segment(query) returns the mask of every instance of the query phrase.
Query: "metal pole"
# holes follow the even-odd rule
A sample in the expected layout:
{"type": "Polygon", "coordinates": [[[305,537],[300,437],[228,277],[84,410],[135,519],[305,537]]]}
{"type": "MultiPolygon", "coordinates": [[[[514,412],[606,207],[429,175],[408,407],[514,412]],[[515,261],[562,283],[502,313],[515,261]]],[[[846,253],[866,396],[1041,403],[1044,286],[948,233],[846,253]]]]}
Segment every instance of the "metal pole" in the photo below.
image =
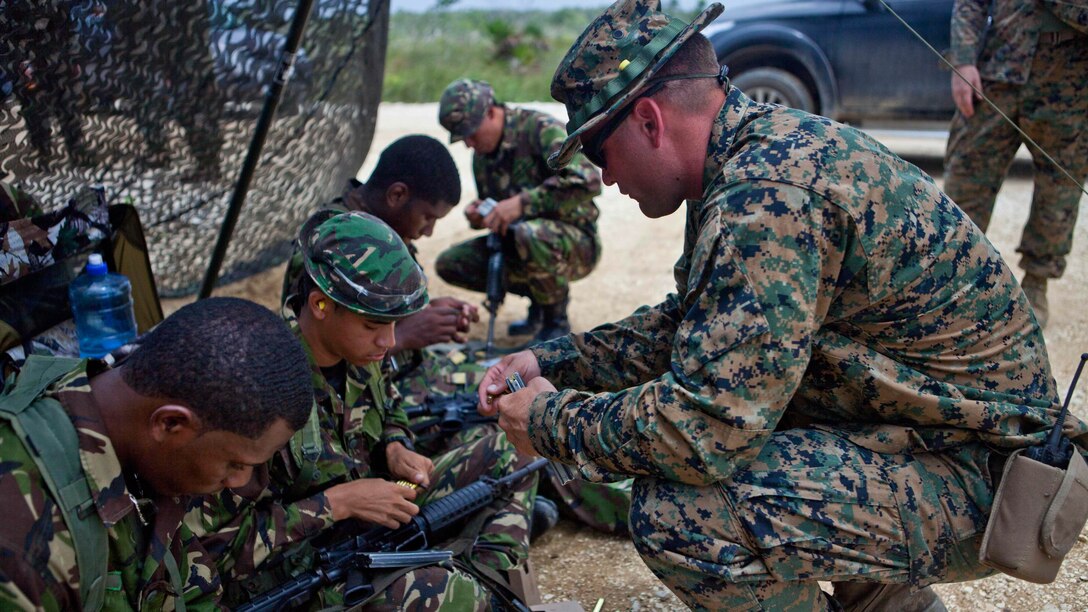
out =
{"type": "Polygon", "coordinates": [[[290,27],[281,55],[281,65],[270,87],[250,145],[233,191],[228,210],[221,226],[219,234],[198,298],[202,299],[210,296],[217,280],[223,261],[262,151],[269,130],[282,95],[283,90],[293,70],[296,56],[314,0],[300,0],[290,27]]]}

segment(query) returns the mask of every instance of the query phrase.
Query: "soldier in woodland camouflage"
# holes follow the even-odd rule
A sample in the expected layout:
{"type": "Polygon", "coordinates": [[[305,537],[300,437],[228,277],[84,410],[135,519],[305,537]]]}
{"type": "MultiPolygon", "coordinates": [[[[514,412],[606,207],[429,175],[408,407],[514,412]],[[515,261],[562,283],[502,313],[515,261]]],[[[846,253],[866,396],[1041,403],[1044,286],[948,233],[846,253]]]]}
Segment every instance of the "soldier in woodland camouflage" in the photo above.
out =
{"type": "MultiPolygon", "coordinates": [[[[409,134],[384,149],[367,183],[353,182],[342,196],[325,206],[327,210],[344,212],[353,210],[373,214],[394,229],[416,259],[414,241],[431,234],[437,221],[447,215],[460,199],[460,184],[456,166],[446,147],[431,137],[409,134]]],[[[387,372],[406,406],[420,405],[427,401],[475,390],[486,368],[476,363],[474,354],[462,344],[469,325],[480,317],[475,306],[450,296],[430,300],[427,307],[398,321],[395,331],[396,342],[385,365],[392,366],[387,372]]],[[[610,533],[625,533],[630,503],[630,481],[603,484],[576,480],[563,486],[550,472],[546,472],[542,486],[549,498],[562,501],[561,510],[593,528],[610,533]]],[[[498,432],[494,425],[480,425],[459,434],[418,444],[418,450],[430,457],[498,432]]],[[[305,274],[302,253],[297,248],[286,269],[282,302],[302,291],[305,274]]],[[[533,533],[539,534],[548,527],[548,520],[555,511],[541,505],[547,503],[538,496],[534,508],[533,533]]]]}
{"type": "MultiPolygon", "coordinates": [[[[488,229],[503,235],[508,291],[531,298],[531,305],[527,319],[509,326],[510,335],[537,334],[536,339],[546,339],[568,332],[569,282],[588,276],[600,258],[600,244],[595,223],[599,212],[592,199],[601,192],[600,175],[582,157],[558,172],[547,167],[546,160],[567,135],[560,122],[540,112],[506,106],[496,101],[491,87],[486,82],[463,79],[451,83],[442,95],[438,120],[450,133],[450,142],[463,141],[474,150],[473,169],[479,199],[469,205],[465,213],[473,227],[488,229]],[[484,218],[477,212],[482,200],[488,198],[499,201],[494,211],[484,218]]],[[[440,254],[435,264],[438,275],[451,284],[481,292],[486,290],[488,252],[485,235],[454,246],[440,254]]]]}
{"type": "MultiPolygon", "coordinates": [[[[652,218],[673,214],[687,200],[684,250],[675,267],[676,293],[617,322],[554,340],[505,358],[486,373],[480,392],[481,407],[505,388],[503,376],[516,369],[524,375],[528,389],[496,398],[491,406],[515,446],[576,466],[584,477],[597,481],[636,476],[631,514],[632,539],[646,564],[693,609],[782,610],[845,609],[944,609],[929,584],[978,578],[993,572],[978,562],[978,549],[1008,452],[1040,442],[1055,422],[1060,406],[1040,327],[1007,265],[974,224],[922,173],[858,130],[797,110],[754,102],[721,76],[714,49],[699,31],[723,10],[715,3],[688,25],[662,12],[657,0],[619,0],[591,24],[568,52],[553,78],[552,96],[568,105],[570,137],[550,161],[562,166],[579,147],[652,218]],[[836,601],[829,601],[817,583],[833,581],[836,601]]],[[[1064,432],[1085,453],[1088,425],[1070,418],[1064,432]]]]}
{"type": "MultiPolygon", "coordinates": [[[[181,308],[141,341],[140,347],[114,370],[99,362],[33,357],[15,384],[6,388],[0,402],[7,410],[19,387],[42,363],[64,372],[39,394],[28,410],[42,410],[52,402],[64,416],[46,423],[51,430],[70,430],[79,447],[71,449],[89,487],[91,519],[105,524],[100,547],[72,540],[76,533],[57,507],[64,502],[53,495],[45,473],[8,420],[0,419],[0,498],[6,519],[0,523],[0,609],[78,610],[87,604],[80,592],[95,580],[95,559],[76,557],[76,550],[100,551],[105,585],[103,610],[156,610],[180,608],[179,595],[191,609],[217,608],[220,584],[213,561],[181,519],[192,504],[188,497],[244,485],[252,475],[252,466],[266,462],[306,420],[312,402],[304,353],[281,320],[263,307],[237,298],[212,298],[181,308]]],[[[68,458],[46,456],[47,473],[68,458]]],[[[78,488],[64,487],[64,496],[78,495],[78,488]]]]}
{"type": "MultiPolygon", "coordinates": [[[[453,160],[445,146],[429,136],[409,135],[394,142],[384,149],[367,183],[352,182],[342,196],[323,207],[331,211],[359,211],[374,215],[392,227],[407,246],[413,257],[418,256],[414,241],[431,234],[437,221],[447,215],[459,201],[461,193],[460,180],[453,160]]],[[[453,297],[432,298],[426,307],[399,320],[395,330],[396,344],[389,352],[393,369],[388,373],[396,379],[398,389],[409,404],[420,404],[434,393],[444,395],[474,387],[482,369],[462,354],[451,358],[448,350],[439,351],[429,348],[437,344],[463,343],[470,324],[479,320],[478,307],[453,297]]],[[[301,292],[305,275],[302,252],[296,249],[286,269],[281,303],[301,292]]]]}
{"type": "MultiPolygon", "coordinates": [[[[307,278],[284,312],[309,358],[315,406],[310,422],[246,489],[206,500],[204,509],[188,516],[195,530],[207,534],[203,545],[216,557],[226,585],[227,603],[233,606],[278,584],[287,576],[313,562],[309,540],[342,518],[393,528],[409,521],[422,504],[442,497],[486,474],[498,478],[526,464],[500,432],[431,460],[413,451],[412,435],[395,391],[379,366],[394,342],[395,322],[427,306],[426,278],[394,230],[369,214],[354,212],[318,211],[301,229],[299,241],[307,278]],[[392,481],[401,478],[423,486],[420,492],[392,481]]],[[[478,574],[513,570],[528,555],[528,512],[536,486],[535,475],[518,483],[511,498],[486,511],[479,534],[455,565],[434,565],[391,574],[368,605],[368,609],[489,610],[491,593],[478,574]]],[[[344,597],[338,587],[321,591],[312,606],[341,606],[344,597]]]]}
{"type": "Polygon", "coordinates": [[[1021,283],[1042,326],[1048,320],[1047,281],[1062,276],[1070,250],[1084,181],[1088,176],[1088,25],[1088,3],[1047,0],[956,0],[951,23],[951,62],[963,76],[952,74],[952,88],[957,110],[951,125],[945,163],[945,191],[984,232],[988,227],[998,191],[1016,151],[1025,140],[1005,119],[970,88],[974,85],[1073,176],[1073,181],[1032,146],[1034,186],[1030,215],[1018,249],[1025,274],[1021,283]]]}

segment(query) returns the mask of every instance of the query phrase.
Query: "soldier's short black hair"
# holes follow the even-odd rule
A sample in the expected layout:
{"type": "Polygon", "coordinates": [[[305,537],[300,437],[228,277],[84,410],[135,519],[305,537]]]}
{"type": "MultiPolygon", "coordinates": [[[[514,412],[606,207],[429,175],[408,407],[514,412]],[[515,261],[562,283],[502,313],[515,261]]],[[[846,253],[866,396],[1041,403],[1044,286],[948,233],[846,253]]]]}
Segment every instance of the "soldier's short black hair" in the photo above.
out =
{"type": "Polygon", "coordinates": [[[457,168],[446,146],[434,138],[424,135],[410,135],[398,139],[383,150],[376,166],[367,182],[368,189],[381,194],[394,182],[402,182],[408,186],[413,196],[434,203],[440,201],[457,205],[461,196],[461,185],[457,168]]]}
{"type": "Polygon", "coordinates": [[[300,429],[307,420],[313,401],[311,374],[306,355],[299,341],[280,317],[254,302],[237,298],[217,297],[197,301],[182,308],[167,318],[139,342],[139,347],[120,365],[122,380],[140,395],[179,403],[188,407],[198,415],[207,431],[222,430],[252,439],[259,438],[277,418],[283,418],[292,429],[300,429]]]}

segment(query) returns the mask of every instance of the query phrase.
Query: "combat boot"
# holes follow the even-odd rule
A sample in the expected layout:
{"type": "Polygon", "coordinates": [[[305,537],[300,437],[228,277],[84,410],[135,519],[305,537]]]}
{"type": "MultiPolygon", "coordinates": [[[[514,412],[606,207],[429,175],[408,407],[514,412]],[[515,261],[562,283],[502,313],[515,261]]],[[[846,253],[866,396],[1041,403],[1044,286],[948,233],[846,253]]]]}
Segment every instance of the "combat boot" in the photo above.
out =
{"type": "Polygon", "coordinates": [[[542,318],[542,307],[534,301],[531,301],[526,318],[512,323],[508,326],[508,335],[515,336],[531,335],[536,333],[540,329],[542,318]]]}
{"type": "Polygon", "coordinates": [[[1046,295],[1047,287],[1047,278],[1033,274],[1028,273],[1024,276],[1021,286],[1034,311],[1037,320],[1041,328],[1045,328],[1048,320],[1048,304],[1046,295]]]}
{"type": "Polygon", "coordinates": [[[929,586],[912,593],[910,584],[865,582],[835,582],[833,596],[846,612],[948,612],[937,593],[929,586]]]}
{"type": "Polygon", "coordinates": [[[542,496],[537,495],[534,500],[531,516],[530,527],[530,541],[533,541],[556,525],[559,518],[558,509],[554,501],[542,496]]]}
{"type": "Polygon", "coordinates": [[[542,342],[566,335],[570,332],[570,326],[567,314],[567,307],[570,300],[564,300],[555,304],[541,306],[542,312],[542,321],[541,328],[534,338],[534,342],[542,342]]]}

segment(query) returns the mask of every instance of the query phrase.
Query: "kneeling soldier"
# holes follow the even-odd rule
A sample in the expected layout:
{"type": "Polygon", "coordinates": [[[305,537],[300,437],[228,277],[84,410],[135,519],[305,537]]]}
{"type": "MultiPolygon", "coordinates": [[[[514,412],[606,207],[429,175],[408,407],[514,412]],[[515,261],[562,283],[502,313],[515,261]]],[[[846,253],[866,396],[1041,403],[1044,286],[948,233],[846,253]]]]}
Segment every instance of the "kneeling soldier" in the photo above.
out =
{"type": "MultiPolygon", "coordinates": [[[[203,540],[208,550],[220,557],[217,563],[227,585],[228,604],[235,605],[265,591],[313,561],[309,540],[339,520],[353,519],[394,529],[410,520],[422,506],[486,475],[501,477],[529,462],[518,457],[503,434],[495,434],[431,460],[413,451],[412,436],[395,392],[379,366],[394,342],[395,322],[423,308],[428,302],[425,276],[392,228],[369,214],[321,211],[303,225],[299,240],[306,272],[301,291],[289,299],[284,313],[310,359],[315,405],[310,423],[267,465],[267,478],[257,479],[246,489],[208,499],[203,513],[189,515],[210,535],[203,540]],[[423,489],[396,484],[396,480],[410,481],[423,489]]],[[[400,570],[375,579],[376,594],[367,605],[400,608],[411,601],[420,611],[454,606],[457,610],[489,609],[493,592],[486,586],[528,557],[528,512],[537,483],[535,475],[520,482],[509,499],[483,519],[474,543],[452,564],[400,570]]],[[[343,604],[342,587],[323,590],[314,605],[335,606],[343,604]]]]}

